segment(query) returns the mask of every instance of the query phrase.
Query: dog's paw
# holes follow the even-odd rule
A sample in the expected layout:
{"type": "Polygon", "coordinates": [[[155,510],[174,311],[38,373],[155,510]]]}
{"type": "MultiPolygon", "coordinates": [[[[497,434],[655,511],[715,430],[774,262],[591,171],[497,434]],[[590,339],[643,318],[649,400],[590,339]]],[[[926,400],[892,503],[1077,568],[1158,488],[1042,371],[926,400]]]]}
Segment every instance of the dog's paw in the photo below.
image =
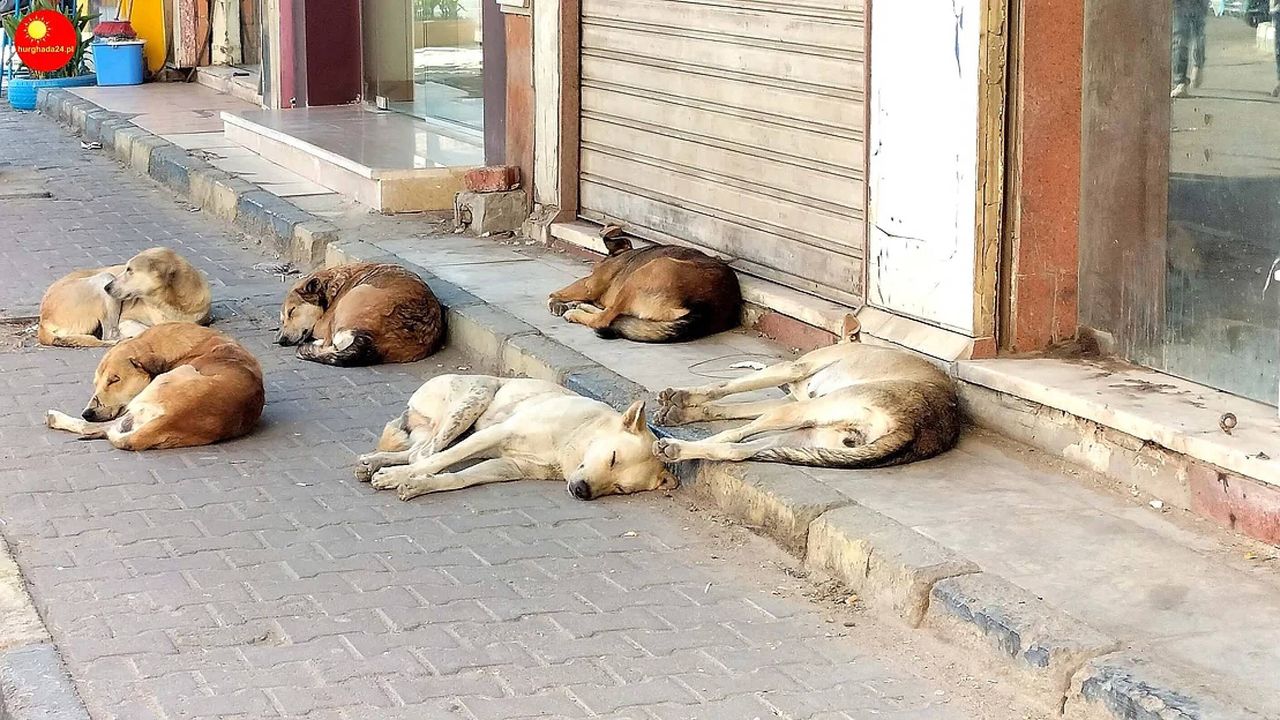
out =
{"type": "Polygon", "coordinates": [[[58,426],[58,418],[62,414],[55,410],[48,410],[46,413],[46,419],[45,419],[47,427],[56,429],[58,426]]]}
{"type": "Polygon", "coordinates": [[[370,482],[376,472],[383,468],[381,465],[369,455],[363,455],[358,457],[354,472],[355,476],[362,482],[370,482]]]}
{"type": "Polygon", "coordinates": [[[383,468],[373,473],[370,480],[371,485],[378,490],[398,489],[408,481],[408,471],[403,468],[383,468]]]}
{"type": "Polygon", "coordinates": [[[657,425],[662,426],[677,426],[696,421],[697,420],[689,408],[667,405],[660,405],[654,412],[654,420],[657,425]]]}
{"type": "Polygon", "coordinates": [[[411,482],[401,486],[398,490],[398,496],[401,501],[406,502],[429,492],[421,484],[411,482]]]}
{"type": "Polygon", "coordinates": [[[666,438],[659,439],[654,443],[653,450],[654,455],[665,462],[675,462],[681,460],[680,445],[680,441],[666,438]]]}
{"type": "Polygon", "coordinates": [[[671,388],[668,388],[661,391],[658,396],[659,403],[662,407],[681,408],[686,407],[692,404],[693,397],[690,391],[671,388]]]}
{"type": "Polygon", "coordinates": [[[567,312],[573,308],[573,304],[567,302],[554,299],[549,299],[548,303],[548,307],[550,311],[554,316],[561,317],[567,312]]]}

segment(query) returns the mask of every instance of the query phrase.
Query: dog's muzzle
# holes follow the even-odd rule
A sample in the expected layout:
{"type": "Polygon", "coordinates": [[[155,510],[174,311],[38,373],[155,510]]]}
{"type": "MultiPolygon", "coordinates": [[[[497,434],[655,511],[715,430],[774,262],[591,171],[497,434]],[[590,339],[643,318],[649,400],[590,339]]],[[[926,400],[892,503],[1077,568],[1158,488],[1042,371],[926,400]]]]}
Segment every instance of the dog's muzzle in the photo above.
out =
{"type": "Polygon", "coordinates": [[[587,501],[592,499],[592,491],[590,485],[584,480],[579,479],[569,481],[568,486],[568,490],[571,495],[577,499],[587,501]]]}
{"type": "Polygon", "coordinates": [[[118,301],[122,301],[130,299],[121,289],[115,278],[104,285],[104,291],[112,298],[118,301]]]}
{"type": "Polygon", "coordinates": [[[93,397],[82,413],[82,417],[86,420],[92,422],[104,422],[113,419],[111,414],[106,411],[96,397],[93,397]]]}

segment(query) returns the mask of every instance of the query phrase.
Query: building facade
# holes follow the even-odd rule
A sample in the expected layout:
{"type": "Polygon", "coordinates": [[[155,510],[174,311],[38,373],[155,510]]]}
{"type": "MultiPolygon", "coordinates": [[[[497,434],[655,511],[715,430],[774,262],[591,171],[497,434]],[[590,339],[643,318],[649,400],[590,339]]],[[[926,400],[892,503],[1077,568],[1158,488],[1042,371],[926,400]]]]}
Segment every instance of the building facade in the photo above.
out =
{"type": "Polygon", "coordinates": [[[657,242],[687,244],[723,255],[746,275],[803,295],[807,310],[779,300],[777,310],[831,330],[841,307],[861,309],[864,325],[884,338],[948,359],[1038,352],[1078,340],[1132,362],[1271,405],[1277,404],[1277,290],[1266,287],[1280,250],[1270,133],[1276,85],[1275,36],[1270,24],[1232,4],[1083,0],[968,0],[932,5],[834,0],[801,5],[777,2],[680,3],[651,0],[533,0],[527,19],[532,49],[532,104],[508,118],[533,132],[533,198],[547,237],[582,238],[573,222],[615,222],[657,242]],[[1186,97],[1175,97],[1180,46],[1197,76],[1186,97]]]}
{"type": "Polygon", "coordinates": [[[264,104],[278,108],[358,103],[462,128],[483,138],[486,162],[520,166],[531,203],[529,231],[542,239],[591,245],[592,226],[614,222],[651,241],[694,246],[727,258],[747,277],[751,302],[819,329],[836,330],[845,312],[856,309],[869,333],[948,360],[1034,353],[1077,341],[1129,361],[1274,406],[1277,402],[1277,290],[1267,285],[1280,251],[1280,205],[1270,144],[1277,75],[1275,36],[1268,18],[1228,3],[1077,0],[967,0],[922,5],[861,0],[678,2],[659,0],[262,0],[264,104]]]}

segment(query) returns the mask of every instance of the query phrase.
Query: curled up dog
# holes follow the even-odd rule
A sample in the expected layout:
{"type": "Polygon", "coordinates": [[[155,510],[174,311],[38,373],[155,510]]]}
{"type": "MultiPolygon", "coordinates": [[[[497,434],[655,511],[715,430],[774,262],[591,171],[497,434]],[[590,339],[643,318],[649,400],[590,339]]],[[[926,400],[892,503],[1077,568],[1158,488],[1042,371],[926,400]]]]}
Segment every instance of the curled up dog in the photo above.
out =
{"type": "Polygon", "coordinates": [[[119,449],[142,450],[206,445],[241,436],[251,431],[260,418],[265,400],[262,371],[257,359],[233,339],[217,331],[191,323],[166,323],[149,329],[112,347],[103,357],[94,374],[94,393],[79,419],[51,409],[46,415],[49,427],[79,434],[82,439],[106,439],[119,449]]]}
{"type": "Polygon", "coordinates": [[[549,295],[549,310],[565,320],[591,328],[601,337],[609,339],[620,337],[641,342],[665,343],[687,341],[733,328],[739,324],[742,304],[740,287],[735,272],[724,262],[693,249],[675,246],[655,246],[636,250],[617,226],[610,226],[601,231],[609,255],[594,266],[590,275],[549,295]]]}
{"type": "Polygon", "coordinates": [[[210,323],[211,293],[208,282],[200,271],[170,248],[153,248],[137,254],[124,265],[74,271],[54,282],[46,291],[41,301],[38,340],[43,345],[70,347],[92,347],[109,346],[123,337],[133,337],[149,327],[170,322],[210,323]]]}
{"type": "Polygon", "coordinates": [[[320,270],[300,280],[287,294],[281,310],[278,345],[298,345],[297,358],[341,367],[418,361],[432,353],[442,345],[444,330],[442,307],[426,283],[415,274],[397,265],[361,263],[320,270]]]}
{"type": "Polygon", "coordinates": [[[678,486],[678,481],[652,453],[655,437],[645,421],[643,401],[632,404],[622,415],[602,402],[583,397],[553,383],[540,380],[472,375],[443,375],[427,381],[410,398],[406,412],[386,425],[376,452],[360,456],[355,474],[379,489],[396,489],[403,501],[423,494],[523,479],[564,481],[571,496],[584,500],[678,486]],[[460,464],[479,459],[478,463],[463,468],[460,464]]]}
{"type": "Polygon", "coordinates": [[[713,420],[751,420],[744,425],[693,443],[666,438],[655,443],[655,453],[665,461],[700,459],[733,461],[752,460],[838,468],[884,467],[926,459],[952,448],[958,440],[963,420],[953,382],[940,368],[904,350],[858,343],[858,322],[851,316],[846,319],[840,342],[733,380],[691,389],[667,389],[660,394],[659,422],[672,425],[713,420]],[[720,402],[729,395],[782,386],[787,398],[746,402],[720,402]]]}

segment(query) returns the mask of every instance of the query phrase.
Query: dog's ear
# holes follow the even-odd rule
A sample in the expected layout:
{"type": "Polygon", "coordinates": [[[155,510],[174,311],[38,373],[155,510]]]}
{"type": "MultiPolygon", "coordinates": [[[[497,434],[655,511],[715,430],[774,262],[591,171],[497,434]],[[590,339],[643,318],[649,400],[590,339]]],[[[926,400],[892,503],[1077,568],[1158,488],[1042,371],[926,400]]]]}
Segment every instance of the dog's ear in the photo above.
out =
{"type": "Polygon", "coordinates": [[[843,319],[839,342],[855,342],[859,340],[861,329],[860,321],[852,314],[847,314],[843,319]]]}
{"type": "Polygon", "coordinates": [[[308,300],[315,299],[319,299],[322,288],[322,281],[317,277],[313,276],[306,279],[299,288],[299,295],[308,300]]]}
{"type": "Polygon", "coordinates": [[[153,378],[165,372],[158,358],[153,355],[138,355],[129,357],[130,364],[141,372],[145,373],[153,378]]]}
{"type": "Polygon", "coordinates": [[[645,403],[642,399],[632,404],[625,412],[622,419],[623,425],[626,430],[635,434],[642,434],[648,430],[645,415],[645,403]]]}
{"type": "Polygon", "coordinates": [[[681,485],[679,479],[672,473],[669,470],[663,469],[660,475],[658,489],[663,490],[672,490],[677,488],[681,485]]]}
{"type": "Polygon", "coordinates": [[[621,226],[613,225],[609,225],[601,230],[600,235],[607,250],[610,257],[632,249],[632,245],[630,239],[626,237],[621,226]]]}

